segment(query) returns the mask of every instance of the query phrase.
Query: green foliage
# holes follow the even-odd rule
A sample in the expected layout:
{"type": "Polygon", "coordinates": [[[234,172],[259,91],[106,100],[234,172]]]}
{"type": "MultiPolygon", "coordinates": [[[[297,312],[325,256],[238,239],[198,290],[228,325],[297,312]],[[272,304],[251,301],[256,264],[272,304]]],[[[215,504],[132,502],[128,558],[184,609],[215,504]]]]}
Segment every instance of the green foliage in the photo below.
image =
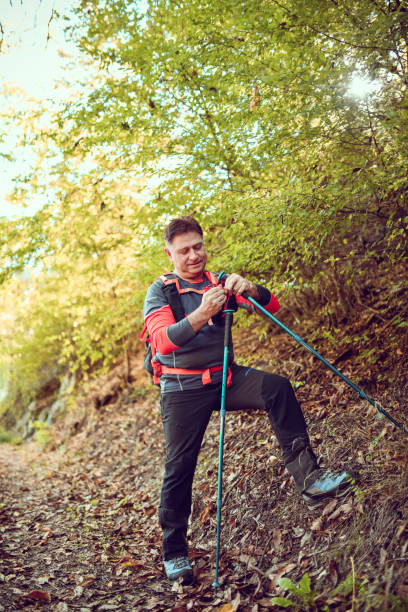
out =
{"type": "Polygon", "coordinates": [[[169,170],[151,204],[162,214],[184,210],[199,210],[212,230],[219,264],[261,273],[287,274],[286,282],[296,282],[299,264],[315,266],[335,234],[345,240],[358,228],[381,230],[379,201],[386,202],[390,243],[403,233],[401,210],[405,209],[406,161],[401,158],[401,143],[406,137],[394,122],[408,119],[401,106],[406,91],[403,68],[390,65],[390,51],[399,57],[406,34],[405,18],[396,5],[380,5],[376,12],[370,2],[345,3],[344,10],[322,2],[272,4],[213,2],[184,2],[173,5],[158,1],[148,3],[145,17],[125,8],[128,2],[113,2],[107,11],[103,2],[82,2],[77,14],[87,28],[79,44],[103,65],[121,69],[126,78],[111,79],[87,98],[87,105],[72,117],[78,128],[96,121],[100,141],[109,144],[113,126],[126,119],[126,129],[118,130],[118,154],[144,166],[147,154],[152,163],[148,172],[162,172],[161,158],[166,158],[169,170]],[[382,81],[383,91],[369,101],[359,101],[346,94],[346,84],[356,67],[382,81]],[[106,104],[115,109],[115,121],[109,121],[102,111],[106,104]],[[137,151],[128,144],[133,139],[142,139],[137,151]],[[258,231],[260,218],[269,231],[258,231]],[[288,255],[283,263],[281,253],[288,255]]]}
{"type": "Polygon", "coordinates": [[[46,446],[51,440],[51,435],[50,426],[42,421],[37,420],[33,423],[35,431],[34,438],[36,442],[42,446],[46,446]]]}
{"type": "MultiPolygon", "coordinates": [[[[287,577],[280,578],[278,583],[280,588],[296,598],[294,600],[284,596],[271,598],[269,603],[283,608],[289,608],[303,610],[317,607],[316,599],[320,593],[311,589],[311,580],[309,575],[305,572],[298,584],[287,577]]],[[[366,587],[368,584],[368,579],[357,580],[351,571],[342,582],[340,582],[325,598],[329,600],[337,596],[343,597],[345,602],[353,593],[353,601],[363,604],[368,602],[369,598],[366,587]]],[[[318,606],[321,610],[329,610],[328,605],[324,605],[321,601],[318,606]]],[[[371,599],[376,596],[370,594],[371,599]]]]}
{"type": "Polygon", "coordinates": [[[303,609],[311,607],[316,597],[317,593],[311,589],[311,580],[309,575],[306,572],[302,577],[298,584],[292,581],[291,579],[283,577],[279,579],[279,587],[295,596],[297,601],[294,601],[286,597],[272,597],[269,603],[283,607],[291,607],[294,609],[303,609]]]}
{"type": "Polygon", "coordinates": [[[0,427],[0,443],[6,443],[16,445],[20,445],[22,442],[21,438],[15,436],[11,433],[5,430],[4,428],[0,427]]]}
{"type": "Polygon", "coordinates": [[[356,600],[362,603],[367,601],[367,591],[366,587],[368,584],[368,579],[358,580],[351,571],[343,581],[339,583],[335,589],[334,588],[331,594],[332,596],[341,595],[346,598],[352,594],[353,598],[353,601],[356,600]]]}

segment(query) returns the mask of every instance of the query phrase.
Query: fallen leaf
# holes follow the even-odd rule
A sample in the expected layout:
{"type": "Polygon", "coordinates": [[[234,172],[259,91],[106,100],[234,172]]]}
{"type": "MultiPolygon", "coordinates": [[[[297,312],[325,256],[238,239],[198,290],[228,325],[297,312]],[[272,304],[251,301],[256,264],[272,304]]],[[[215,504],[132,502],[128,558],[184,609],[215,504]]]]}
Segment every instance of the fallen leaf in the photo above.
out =
{"type": "Polygon", "coordinates": [[[293,536],[296,538],[302,537],[305,533],[305,530],[302,528],[298,526],[295,526],[293,529],[293,536]]]}
{"type": "Polygon", "coordinates": [[[340,507],[333,512],[333,513],[328,516],[328,521],[332,521],[336,519],[342,512],[340,507]]]}
{"type": "Polygon", "coordinates": [[[23,598],[30,599],[37,601],[42,601],[48,603],[52,602],[51,601],[51,596],[49,593],[40,591],[33,591],[23,596],[25,597],[23,598]]]}
{"type": "Polygon", "coordinates": [[[145,567],[146,565],[146,563],[145,562],[134,559],[130,559],[121,563],[121,567],[124,568],[136,568],[145,567]]]}
{"type": "Polygon", "coordinates": [[[334,499],[326,505],[322,513],[322,515],[323,517],[328,515],[329,514],[333,511],[337,504],[338,499],[334,499]]]}
{"type": "Polygon", "coordinates": [[[275,577],[279,578],[284,575],[296,568],[296,564],[294,563],[288,563],[278,567],[275,566],[267,570],[265,574],[267,578],[270,578],[275,577]]]}
{"type": "Polygon", "coordinates": [[[322,521],[322,517],[319,517],[312,523],[311,528],[312,531],[317,531],[321,530],[323,519],[322,521]]]}
{"type": "Polygon", "coordinates": [[[171,591],[175,593],[182,594],[183,592],[183,588],[180,582],[178,580],[174,582],[171,588],[171,591]]]}
{"type": "Polygon", "coordinates": [[[296,563],[286,563],[283,567],[282,566],[278,572],[279,576],[285,576],[283,575],[288,574],[296,567],[296,563]]]}
{"type": "Polygon", "coordinates": [[[211,507],[209,504],[204,508],[200,516],[200,520],[201,524],[204,524],[206,521],[210,513],[211,507]]]}
{"type": "Polygon", "coordinates": [[[154,515],[154,513],[155,515],[157,510],[155,506],[148,506],[148,507],[144,509],[144,514],[146,517],[150,517],[154,515]]]}
{"type": "Polygon", "coordinates": [[[349,503],[342,504],[340,507],[341,511],[346,514],[350,514],[352,512],[353,508],[353,503],[351,502],[347,502],[349,503]]]}
{"type": "Polygon", "coordinates": [[[280,552],[282,547],[282,534],[280,530],[275,528],[274,530],[273,528],[273,542],[274,548],[276,552],[280,552]]]}
{"type": "Polygon", "coordinates": [[[216,608],[216,612],[236,612],[238,609],[240,601],[240,594],[238,593],[236,597],[233,601],[227,603],[218,608],[216,608]]]}
{"type": "Polygon", "coordinates": [[[233,612],[235,612],[239,609],[240,601],[240,593],[238,592],[236,596],[232,602],[233,608],[233,612]]]}
{"type": "Polygon", "coordinates": [[[269,609],[273,609],[272,607],[273,605],[271,599],[272,598],[263,598],[259,600],[258,599],[257,603],[259,606],[264,607],[269,609]]]}
{"type": "Polygon", "coordinates": [[[341,514],[346,514],[346,515],[351,513],[353,509],[353,507],[352,503],[346,503],[339,506],[329,517],[328,515],[328,520],[333,520],[339,516],[341,514]]]}

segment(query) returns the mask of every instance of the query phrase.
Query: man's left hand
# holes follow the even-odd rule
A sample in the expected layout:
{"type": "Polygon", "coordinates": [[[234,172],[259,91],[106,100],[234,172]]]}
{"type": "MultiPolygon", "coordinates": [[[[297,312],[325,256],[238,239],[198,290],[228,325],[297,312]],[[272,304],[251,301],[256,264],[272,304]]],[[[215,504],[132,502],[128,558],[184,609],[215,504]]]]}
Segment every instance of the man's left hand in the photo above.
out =
{"type": "Polygon", "coordinates": [[[237,296],[241,296],[245,292],[254,299],[256,299],[259,297],[257,289],[254,283],[235,273],[231,273],[226,280],[225,285],[225,289],[230,292],[237,296]]]}

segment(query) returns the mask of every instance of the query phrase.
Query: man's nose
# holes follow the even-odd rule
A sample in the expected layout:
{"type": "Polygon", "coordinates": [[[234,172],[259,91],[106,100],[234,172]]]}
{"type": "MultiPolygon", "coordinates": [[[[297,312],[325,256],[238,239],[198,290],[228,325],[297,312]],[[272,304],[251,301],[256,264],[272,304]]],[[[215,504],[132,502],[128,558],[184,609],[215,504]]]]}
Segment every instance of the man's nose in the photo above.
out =
{"type": "Polygon", "coordinates": [[[192,260],[198,260],[199,258],[199,254],[193,249],[192,248],[189,252],[189,259],[192,260]]]}

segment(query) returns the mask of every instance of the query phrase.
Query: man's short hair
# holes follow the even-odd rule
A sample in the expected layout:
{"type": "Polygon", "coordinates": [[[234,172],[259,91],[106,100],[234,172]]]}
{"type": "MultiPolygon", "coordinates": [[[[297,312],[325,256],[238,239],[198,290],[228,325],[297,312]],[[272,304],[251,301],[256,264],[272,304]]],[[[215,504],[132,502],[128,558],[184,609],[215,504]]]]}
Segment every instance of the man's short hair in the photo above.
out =
{"type": "Polygon", "coordinates": [[[203,231],[201,227],[197,221],[191,216],[183,216],[178,218],[172,219],[166,227],[164,231],[164,238],[166,243],[170,244],[176,235],[182,234],[187,232],[194,231],[198,233],[203,237],[203,231]]]}

